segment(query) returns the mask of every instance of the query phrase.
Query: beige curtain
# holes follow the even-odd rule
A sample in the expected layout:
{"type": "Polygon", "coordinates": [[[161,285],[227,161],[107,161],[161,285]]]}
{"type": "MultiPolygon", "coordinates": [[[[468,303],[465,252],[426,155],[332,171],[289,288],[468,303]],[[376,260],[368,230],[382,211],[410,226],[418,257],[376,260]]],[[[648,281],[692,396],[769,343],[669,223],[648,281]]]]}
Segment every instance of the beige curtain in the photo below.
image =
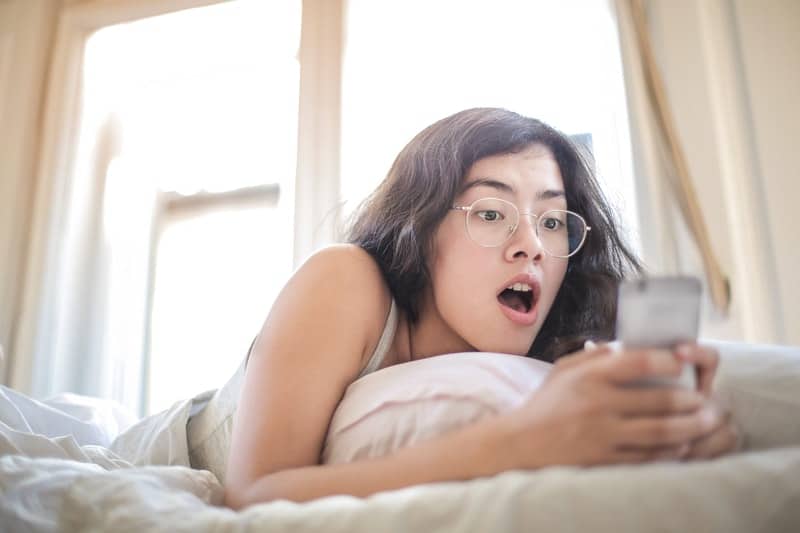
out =
{"type": "Polygon", "coordinates": [[[53,36],[61,0],[7,0],[0,3],[0,116],[2,123],[0,130],[0,383],[11,385],[13,373],[20,365],[17,356],[18,327],[23,309],[23,287],[29,275],[25,262],[30,245],[34,194],[37,188],[36,171],[42,133],[41,106],[54,41],[53,36]]]}
{"type": "MultiPolygon", "coordinates": [[[[681,144],[680,134],[672,115],[659,68],[654,55],[643,0],[615,0],[625,73],[632,133],[634,139],[634,156],[638,185],[643,192],[640,196],[650,196],[649,200],[665,191],[673,198],[691,238],[696,245],[701,258],[706,281],[713,304],[719,312],[726,314],[730,308],[731,291],[730,282],[716,258],[699,204],[687,162],[681,144]],[[641,183],[648,180],[661,180],[655,183],[641,183]]],[[[652,255],[660,258],[671,245],[675,254],[674,228],[663,227],[644,230],[644,239],[650,243],[652,255]]],[[[664,212],[650,219],[664,225],[669,225],[668,206],[662,201],[660,205],[664,212]]]]}

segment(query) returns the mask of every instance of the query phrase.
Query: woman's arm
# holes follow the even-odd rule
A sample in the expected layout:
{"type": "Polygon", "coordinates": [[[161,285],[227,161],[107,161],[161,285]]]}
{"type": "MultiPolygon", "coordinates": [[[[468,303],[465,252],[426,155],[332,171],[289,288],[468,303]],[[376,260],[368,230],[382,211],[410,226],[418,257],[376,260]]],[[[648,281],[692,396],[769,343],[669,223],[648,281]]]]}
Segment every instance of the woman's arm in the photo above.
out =
{"type": "Polygon", "coordinates": [[[389,456],[343,464],[302,466],[270,473],[245,486],[226,486],[226,504],[234,508],[241,508],[250,504],[278,499],[305,501],[336,494],[346,494],[361,497],[365,497],[381,491],[440,481],[466,480],[491,475],[503,470],[495,453],[502,448],[499,442],[492,444],[492,439],[499,439],[503,433],[499,419],[492,418],[410,447],[404,448],[389,456]]]}
{"type": "Polygon", "coordinates": [[[315,255],[299,269],[278,297],[257,341],[249,361],[234,427],[226,479],[226,503],[234,509],[258,502],[282,498],[300,501],[340,493],[365,496],[378,491],[439,480],[467,479],[498,471],[486,450],[487,438],[501,433],[478,425],[383,459],[333,466],[319,466],[320,455],[331,417],[346,388],[356,377],[375,347],[385,324],[391,299],[377,265],[362,249],[350,246],[339,246],[326,249],[315,255]]]}
{"type": "Polygon", "coordinates": [[[364,497],[380,491],[431,482],[474,479],[513,469],[533,469],[555,465],[590,465],[620,463],[636,463],[660,459],[678,459],[684,453],[685,443],[698,436],[708,434],[716,424],[703,405],[703,398],[694,391],[672,389],[649,390],[621,389],[616,397],[614,385],[603,388],[604,384],[637,380],[644,376],[678,376],[680,371],[660,354],[650,352],[632,356],[626,363],[621,357],[584,359],[580,365],[561,365],[555,372],[548,388],[536,393],[525,406],[507,414],[489,418],[439,437],[398,451],[390,456],[344,464],[292,468],[266,475],[238,492],[227,491],[226,503],[235,508],[273,499],[304,501],[332,494],[347,494],[364,497]],[[585,385],[576,389],[573,385],[579,380],[585,385]]]}
{"type": "Polygon", "coordinates": [[[437,481],[471,479],[511,469],[529,469],[558,464],[601,464],[677,456],[681,445],[708,433],[715,422],[702,407],[703,396],[688,390],[637,390],[624,387],[625,382],[648,376],[672,376],[681,373],[678,360],[648,351],[617,358],[601,350],[562,358],[539,390],[519,410],[496,416],[381,458],[340,465],[318,465],[331,416],[349,384],[355,379],[381,334],[390,303],[390,296],[375,262],[362,250],[348,245],[324,250],[313,257],[297,271],[275,302],[250,359],[234,427],[226,479],[226,504],[235,508],[276,499],[307,500],[334,494],[365,496],[384,490],[437,481]]]}
{"type": "Polygon", "coordinates": [[[376,264],[366,252],[354,246],[336,246],[319,251],[302,265],[279,294],[251,352],[234,424],[226,478],[226,498],[232,506],[282,496],[285,473],[273,484],[271,475],[317,464],[330,419],[347,386],[356,378],[371,347],[376,345],[390,306],[390,297],[376,264]],[[244,496],[257,481],[259,486],[274,485],[274,494],[245,500],[244,496]]]}

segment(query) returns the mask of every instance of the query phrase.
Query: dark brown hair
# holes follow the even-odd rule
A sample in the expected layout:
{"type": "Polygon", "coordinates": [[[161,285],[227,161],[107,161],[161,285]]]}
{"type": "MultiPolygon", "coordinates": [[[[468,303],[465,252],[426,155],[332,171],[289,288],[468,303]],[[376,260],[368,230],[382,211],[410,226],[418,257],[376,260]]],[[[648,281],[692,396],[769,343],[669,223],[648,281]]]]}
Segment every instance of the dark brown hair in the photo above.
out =
{"type": "Polygon", "coordinates": [[[420,297],[430,281],[427,263],[436,229],[449,211],[471,166],[477,161],[488,156],[518,152],[533,144],[540,144],[549,148],[559,166],[564,183],[568,208],[581,214],[592,228],[581,251],[570,258],[565,277],[551,309],[527,355],[550,361],[581,347],[586,338],[609,340],[614,334],[617,285],[627,274],[641,272],[641,265],[620,236],[617,220],[598,184],[589,161],[582,150],[565,135],[540,121],[504,109],[476,108],[456,113],[433,124],[415,136],[398,155],[385,179],[357,210],[347,232],[347,241],[361,246],[377,261],[397,303],[412,324],[418,320],[420,297]]]}

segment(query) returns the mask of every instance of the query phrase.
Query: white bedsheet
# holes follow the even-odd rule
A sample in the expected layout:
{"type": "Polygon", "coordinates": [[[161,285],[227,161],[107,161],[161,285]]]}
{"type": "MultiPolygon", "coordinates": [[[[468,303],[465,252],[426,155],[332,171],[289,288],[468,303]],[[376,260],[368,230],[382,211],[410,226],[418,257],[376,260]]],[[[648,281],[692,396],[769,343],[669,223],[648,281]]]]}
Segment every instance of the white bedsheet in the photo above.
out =
{"type": "MultiPolygon", "coordinates": [[[[511,472],[488,479],[422,486],[378,494],[365,500],[339,495],[300,505],[283,501],[254,506],[238,513],[220,506],[223,488],[210,472],[189,469],[185,427],[192,400],[177,403],[169,410],[131,426],[117,436],[129,423],[121,418],[113,423],[91,411],[113,413],[113,409],[82,401],[82,411],[69,408],[69,400],[48,406],[0,386],[0,532],[103,531],[127,532],[170,531],[370,532],[383,531],[450,531],[467,532],[508,531],[583,532],[716,531],[728,533],[800,532],[800,441],[796,433],[800,412],[785,393],[772,411],[783,420],[782,428],[760,431],[768,421],[757,400],[767,395],[736,396],[752,407],[744,420],[753,433],[750,439],[762,448],[711,461],[604,467],[589,469],[555,467],[532,472],[511,472]]],[[[770,382],[770,390],[796,391],[798,360],[782,358],[784,366],[769,374],[779,381],[770,382]]],[[[737,360],[736,371],[722,372],[732,385],[740,384],[748,367],[737,360]]]]}
{"type": "Polygon", "coordinates": [[[239,514],[218,506],[222,489],[211,473],[174,466],[129,467],[110,471],[96,464],[57,459],[10,456],[0,458],[0,485],[3,495],[0,514],[3,531],[106,531],[139,533],[145,531],[233,531],[254,530],[294,533],[314,532],[447,531],[645,532],[649,531],[798,532],[800,496],[800,448],[750,453],[711,462],[688,465],[651,465],[644,467],[607,467],[588,470],[552,468],[533,473],[511,472],[489,479],[425,486],[379,494],[364,500],[339,495],[305,504],[278,502],[254,506],[239,514]]]}

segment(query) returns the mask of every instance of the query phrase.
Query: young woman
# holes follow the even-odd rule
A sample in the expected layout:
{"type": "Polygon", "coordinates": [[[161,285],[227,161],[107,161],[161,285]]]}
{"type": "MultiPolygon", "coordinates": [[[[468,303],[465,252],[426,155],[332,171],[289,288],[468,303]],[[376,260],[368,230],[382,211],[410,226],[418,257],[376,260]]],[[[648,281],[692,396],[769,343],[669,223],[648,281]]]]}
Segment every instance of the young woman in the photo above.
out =
{"type": "Polygon", "coordinates": [[[378,491],[443,480],[465,480],[513,469],[534,469],[550,465],[592,465],[720,455],[733,447],[734,429],[709,397],[718,357],[712,350],[691,344],[670,352],[644,350],[615,355],[607,345],[582,351],[585,340],[608,340],[613,335],[616,286],[625,275],[639,273],[640,267],[619,236],[615,220],[586,162],[569,138],[540,122],[502,109],[470,109],[441,120],[418,134],[399,154],[387,177],[357,213],[347,244],[328,247],[313,255],[297,270],[276,301],[251,351],[235,421],[225,483],[227,504],[234,508],[275,499],[307,500],[331,494],[369,495],[378,491]],[[546,380],[523,406],[384,457],[340,465],[318,464],[329,421],[350,382],[374,369],[442,354],[469,351],[499,352],[543,358],[556,364],[546,380]],[[645,377],[676,376],[687,361],[699,367],[699,390],[625,387],[628,382],[645,377]],[[384,333],[390,321],[395,328],[388,342],[384,333]]]}

